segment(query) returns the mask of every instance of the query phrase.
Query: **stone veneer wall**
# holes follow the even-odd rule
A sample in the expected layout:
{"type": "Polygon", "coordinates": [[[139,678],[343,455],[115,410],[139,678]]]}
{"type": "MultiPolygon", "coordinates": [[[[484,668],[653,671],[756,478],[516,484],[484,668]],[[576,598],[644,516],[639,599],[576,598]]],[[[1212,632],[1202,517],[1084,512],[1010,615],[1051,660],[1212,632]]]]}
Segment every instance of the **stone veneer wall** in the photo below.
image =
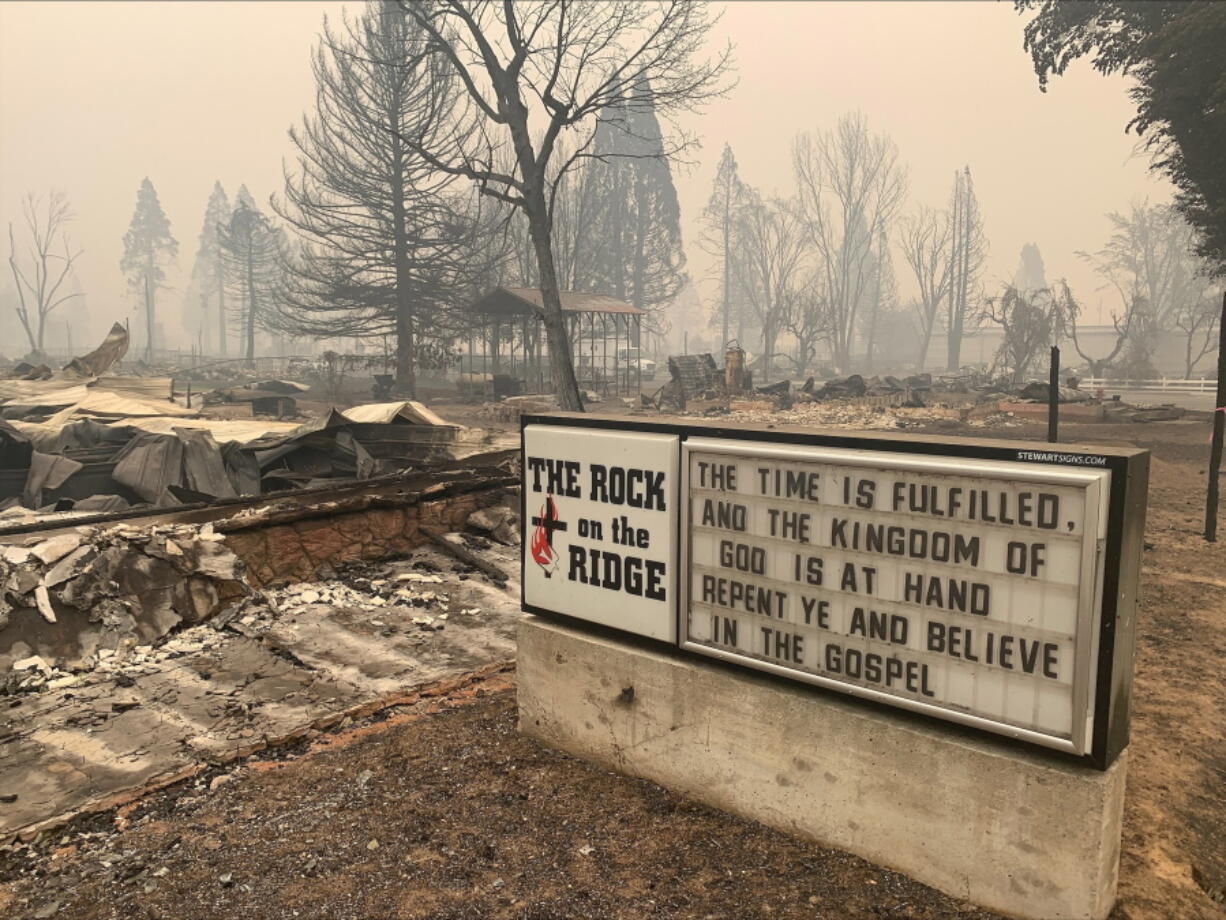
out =
{"type": "Polygon", "coordinates": [[[398,507],[372,507],[358,510],[313,514],[307,508],[302,519],[283,523],[255,524],[237,529],[219,526],[227,545],[246,565],[246,580],[254,587],[313,580],[342,564],[358,561],[375,561],[401,555],[430,542],[418,529],[422,527],[444,533],[463,529],[468,518],[477,509],[510,501],[517,505],[518,499],[504,486],[487,490],[464,493],[398,507]]]}

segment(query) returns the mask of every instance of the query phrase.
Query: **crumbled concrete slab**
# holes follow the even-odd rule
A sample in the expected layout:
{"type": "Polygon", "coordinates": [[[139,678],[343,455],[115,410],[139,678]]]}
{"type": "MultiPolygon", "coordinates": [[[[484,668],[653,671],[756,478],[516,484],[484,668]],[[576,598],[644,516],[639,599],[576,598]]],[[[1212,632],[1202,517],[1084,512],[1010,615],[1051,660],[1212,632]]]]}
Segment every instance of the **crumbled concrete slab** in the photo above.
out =
{"type": "MultiPolygon", "coordinates": [[[[184,628],[161,646],[99,651],[97,665],[87,673],[57,676],[36,691],[11,696],[0,720],[0,837],[26,836],[84,811],[102,810],[205,768],[300,738],[357,712],[370,712],[421,687],[512,661],[514,628],[520,616],[517,582],[498,589],[445,554],[426,550],[398,562],[365,567],[362,576],[273,590],[265,601],[251,600],[231,618],[184,628]]],[[[509,549],[492,545],[482,549],[511,571],[509,549]]],[[[44,671],[33,661],[22,674],[44,671]]]]}

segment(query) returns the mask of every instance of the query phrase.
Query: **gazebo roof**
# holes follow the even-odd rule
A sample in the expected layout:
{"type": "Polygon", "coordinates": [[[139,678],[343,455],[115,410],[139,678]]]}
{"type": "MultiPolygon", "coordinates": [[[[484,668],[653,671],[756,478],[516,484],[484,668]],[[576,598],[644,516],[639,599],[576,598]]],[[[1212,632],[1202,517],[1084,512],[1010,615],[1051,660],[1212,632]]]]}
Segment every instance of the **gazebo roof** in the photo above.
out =
{"type": "MultiPolygon", "coordinates": [[[[538,289],[500,286],[467,307],[467,312],[495,315],[538,315],[544,307],[541,293],[538,289]]],[[[620,300],[601,294],[564,291],[560,293],[563,313],[593,313],[643,315],[644,311],[620,300]]]]}

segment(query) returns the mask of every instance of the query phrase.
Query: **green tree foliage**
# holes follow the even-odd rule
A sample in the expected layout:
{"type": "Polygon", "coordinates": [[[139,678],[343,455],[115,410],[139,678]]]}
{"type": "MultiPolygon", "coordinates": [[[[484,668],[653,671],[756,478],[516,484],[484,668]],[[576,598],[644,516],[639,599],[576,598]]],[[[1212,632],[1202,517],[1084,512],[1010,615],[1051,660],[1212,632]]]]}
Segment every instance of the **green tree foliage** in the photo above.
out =
{"type": "Polygon", "coordinates": [[[146,358],[151,360],[156,336],[156,295],[165,282],[165,267],[177,256],[178,242],[171,234],[170,223],[161,206],[155,188],[147,176],[139,186],[135,210],[124,239],[124,253],[119,266],[127,279],[128,287],[141,299],[146,318],[146,358]]]}
{"type": "Polygon", "coordinates": [[[1144,138],[1154,157],[1153,167],[1166,175],[1177,188],[1176,206],[1200,235],[1198,249],[1216,274],[1226,274],[1226,54],[1226,4],[1209,0],[1094,0],[1014,0],[1019,12],[1036,12],[1025,28],[1025,47],[1031,54],[1041,87],[1045,89],[1050,76],[1062,74],[1072,61],[1088,55],[1099,72],[1129,74],[1136,82],[1130,92],[1138,113],[1128,127],[1144,138]]]}

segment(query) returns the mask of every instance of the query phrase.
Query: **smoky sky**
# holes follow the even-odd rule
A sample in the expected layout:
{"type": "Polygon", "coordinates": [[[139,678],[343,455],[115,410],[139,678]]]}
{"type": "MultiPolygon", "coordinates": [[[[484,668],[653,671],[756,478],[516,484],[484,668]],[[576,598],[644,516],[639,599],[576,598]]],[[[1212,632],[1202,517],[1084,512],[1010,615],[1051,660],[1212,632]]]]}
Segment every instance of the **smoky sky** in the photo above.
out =
{"type": "MultiPolygon", "coordinates": [[[[1125,126],[1133,113],[1126,78],[1103,78],[1082,61],[1041,94],[1022,43],[1023,19],[1005,2],[743,2],[714,5],[723,15],[715,40],[734,40],[739,84],[729,95],[681,121],[704,145],[675,169],[687,256],[700,295],[713,303],[719,292],[696,240],[716,161],[725,142],[732,144],[744,180],[766,194],[791,194],[791,142],[798,131],[830,128],[844,111],[862,110],[872,130],[890,133],[911,173],[907,208],[946,205],[955,169],[970,166],[991,247],[985,282],[1011,278],[1023,243],[1038,243],[1050,278],[1066,277],[1091,311],[1115,308],[1115,297],[1075,253],[1100,247],[1110,231],[1105,212],[1126,209],[1133,200],[1167,201],[1171,188],[1152,173],[1125,126]]],[[[25,191],[63,190],[78,214],[71,233],[85,250],[77,276],[89,302],[79,334],[92,335],[136,310],[117,267],[141,178],[153,180],[181,248],[163,303],[176,310],[187,283],[208,192],[218,178],[232,196],[242,182],[262,204],[281,184],[282,159],[291,156],[286,131],[312,102],[310,55],[323,18],[361,5],[330,2],[16,2],[0,2],[0,216],[5,232],[25,191]]],[[[903,299],[915,289],[897,253],[894,266],[903,299]]]]}

